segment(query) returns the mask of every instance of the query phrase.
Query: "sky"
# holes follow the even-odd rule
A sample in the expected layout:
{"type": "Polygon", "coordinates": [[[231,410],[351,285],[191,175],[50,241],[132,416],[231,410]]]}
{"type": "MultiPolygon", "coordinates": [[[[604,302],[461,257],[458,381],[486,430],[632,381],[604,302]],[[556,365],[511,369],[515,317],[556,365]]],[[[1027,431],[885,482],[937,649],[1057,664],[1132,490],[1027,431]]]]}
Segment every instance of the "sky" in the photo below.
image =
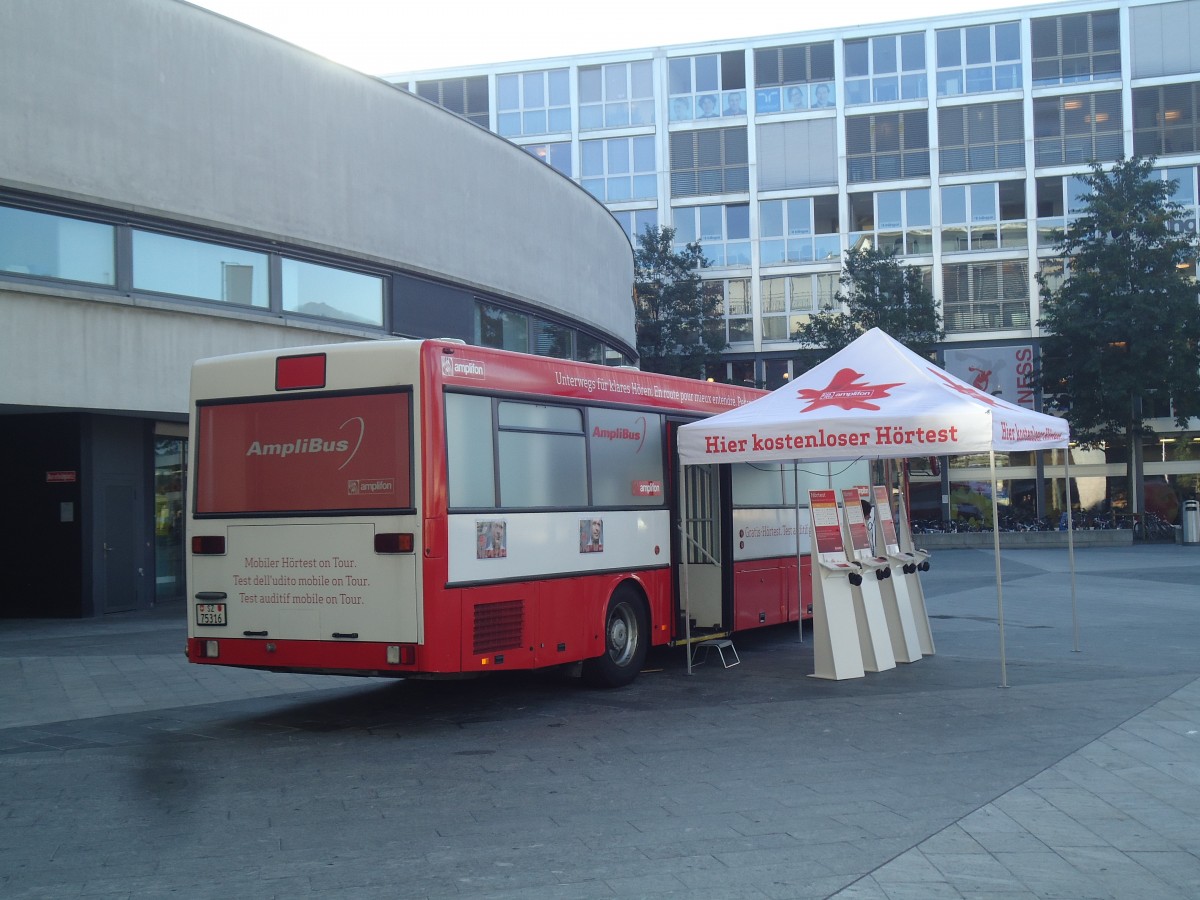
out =
{"type": "MultiPolygon", "coordinates": [[[[557,0],[400,0],[188,0],[371,75],[729,39],[898,21],[895,0],[856,0],[852,3],[823,0],[750,0],[716,3],[706,0],[604,0],[576,5],[557,0]]],[[[921,0],[918,13],[923,17],[1029,6],[1036,0],[921,0]]]]}

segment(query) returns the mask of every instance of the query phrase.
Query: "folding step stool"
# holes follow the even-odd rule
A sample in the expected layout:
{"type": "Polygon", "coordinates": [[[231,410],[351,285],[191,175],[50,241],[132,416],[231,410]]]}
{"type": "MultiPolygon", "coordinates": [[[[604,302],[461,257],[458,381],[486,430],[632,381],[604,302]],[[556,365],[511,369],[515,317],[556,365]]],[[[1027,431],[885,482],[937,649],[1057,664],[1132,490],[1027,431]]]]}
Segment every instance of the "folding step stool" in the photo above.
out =
{"type": "Polygon", "coordinates": [[[719,638],[700,642],[694,645],[692,653],[692,667],[703,665],[712,649],[717,649],[724,668],[728,668],[740,664],[740,659],[731,639],[725,638],[719,638]],[[730,652],[732,657],[732,662],[726,659],[725,654],[726,649],[730,652]],[[696,661],[703,649],[703,657],[696,661]]]}

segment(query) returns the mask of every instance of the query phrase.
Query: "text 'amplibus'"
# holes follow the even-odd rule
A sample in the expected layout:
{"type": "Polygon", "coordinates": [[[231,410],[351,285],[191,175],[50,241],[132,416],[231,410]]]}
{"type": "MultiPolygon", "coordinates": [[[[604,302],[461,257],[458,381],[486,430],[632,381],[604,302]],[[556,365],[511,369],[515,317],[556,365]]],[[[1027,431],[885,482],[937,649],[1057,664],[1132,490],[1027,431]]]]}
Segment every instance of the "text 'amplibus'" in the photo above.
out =
{"type": "Polygon", "coordinates": [[[829,448],[894,446],[956,443],[958,439],[958,426],[936,429],[909,429],[878,425],[873,430],[859,431],[827,431],[822,427],[809,434],[787,434],[780,436],[762,436],[754,433],[747,439],[727,439],[718,435],[705,436],[705,453],[715,455],[741,453],[748,450],[759,451],[795,450],[829,448]]]}

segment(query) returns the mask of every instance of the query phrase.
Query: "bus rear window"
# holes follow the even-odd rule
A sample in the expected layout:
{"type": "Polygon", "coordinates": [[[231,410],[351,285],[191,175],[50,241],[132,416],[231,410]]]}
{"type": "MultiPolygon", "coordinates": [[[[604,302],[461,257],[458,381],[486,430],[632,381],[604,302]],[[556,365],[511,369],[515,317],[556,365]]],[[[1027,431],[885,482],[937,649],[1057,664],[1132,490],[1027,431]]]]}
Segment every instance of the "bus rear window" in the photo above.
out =
{"type": "Polygon", "coordinates": [[[410,396],[407,392],[344,395],[314,395],[250,402],[201,404],[198,409],[195,501],[197,515],[296,514],[412,508],[412,454],[410,396]]]}

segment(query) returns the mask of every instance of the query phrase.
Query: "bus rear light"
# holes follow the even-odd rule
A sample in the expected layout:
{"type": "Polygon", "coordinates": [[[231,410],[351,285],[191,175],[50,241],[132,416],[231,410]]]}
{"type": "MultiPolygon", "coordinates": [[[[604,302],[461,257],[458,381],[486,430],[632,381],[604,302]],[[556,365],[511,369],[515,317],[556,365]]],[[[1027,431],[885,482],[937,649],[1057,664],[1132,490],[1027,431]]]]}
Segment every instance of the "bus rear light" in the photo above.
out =
{"type": "Polygon", "coordinates": [[[219,657],[219,642],[216,640],[203,640],[196,643],[199,658],[215,659],[219,657]]]}
{"type": "Polygon", "coordinates": [[[415,665],[415,647],[412,645],[390,645],[386,647],[387,657],[387,663],[393,665],[415,665]]]}
{"type": "Polygon", "coordinates": [[[413,553],[415,543],[413,533],[377,533],[374,538],[375,553],[386,554],[413,553]]]}
{"type": "Polygon", "coordinates": [[[225,536],[211,535],[204,536],[192,536],[192,553],[195,555],[224,555],[226,551],[225,540],[225,536]]]}
{"type": "Polygon", "coordinates": [[[293,356],[281,357],[276,360],[276,374],[275,387],[277,391],[317,388],[323,388],[326,384],[326,354],[321,353],[293,356]]]}

